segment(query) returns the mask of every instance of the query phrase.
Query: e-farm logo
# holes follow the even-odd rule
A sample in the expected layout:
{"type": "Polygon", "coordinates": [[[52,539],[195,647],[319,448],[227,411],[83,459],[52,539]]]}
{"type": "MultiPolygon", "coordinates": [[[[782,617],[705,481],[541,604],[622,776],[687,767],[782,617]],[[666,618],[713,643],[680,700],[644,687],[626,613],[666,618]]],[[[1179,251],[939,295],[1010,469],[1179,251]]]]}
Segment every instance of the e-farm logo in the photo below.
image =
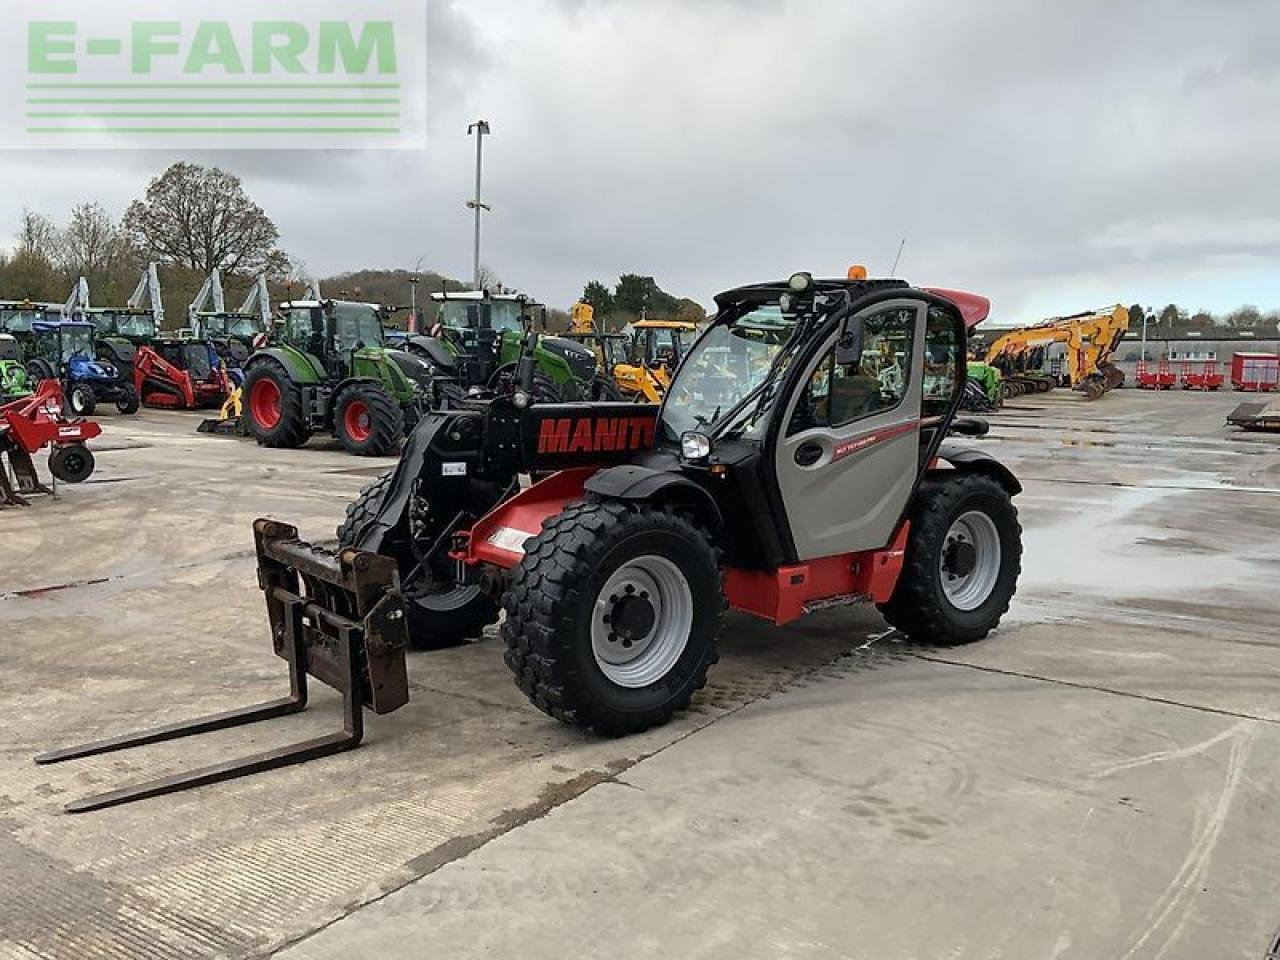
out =
{"type": "Polygon", "coordinates": [[[230,0],[122,0],[107,5],[98,0],[55,3],[21,0],[28,13],[21,35],[0,46],[13,94],[0,127],[0,145],[45,148],[127,147],[134,148],[409,148],[425,146],[426,0],[258,0],[252,5],[230,0]],[[25,46],[21,51],[3,50],[17,39],[25,46]]]}

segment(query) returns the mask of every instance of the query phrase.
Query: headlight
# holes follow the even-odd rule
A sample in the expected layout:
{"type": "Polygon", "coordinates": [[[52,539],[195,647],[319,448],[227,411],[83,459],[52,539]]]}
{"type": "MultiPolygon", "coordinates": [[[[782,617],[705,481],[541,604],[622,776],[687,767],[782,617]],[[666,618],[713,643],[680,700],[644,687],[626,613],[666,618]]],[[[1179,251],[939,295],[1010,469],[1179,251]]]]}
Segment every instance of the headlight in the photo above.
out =
{"type": "Polygon", "coordinates": [[[682,435],[681,440],[682,457],[687,461],[702,461],[710,457],[712,450],[712,442],[707,436],[694,432],[689,432],[682,435]]]}
{"type": "Polygon", "coordinates": [[[798,294],[803,294],[809,291],[813,285],[813,279],[812,275],[806,272],[799,272],[792,275],[789,281],[789,288],[794,292],[798,294]]]}

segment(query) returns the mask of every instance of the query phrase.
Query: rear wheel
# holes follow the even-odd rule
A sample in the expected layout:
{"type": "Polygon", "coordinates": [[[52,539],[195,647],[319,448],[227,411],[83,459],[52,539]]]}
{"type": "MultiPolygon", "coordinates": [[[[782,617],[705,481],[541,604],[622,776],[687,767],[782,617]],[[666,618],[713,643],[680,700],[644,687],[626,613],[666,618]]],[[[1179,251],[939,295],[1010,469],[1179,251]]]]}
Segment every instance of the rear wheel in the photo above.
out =
{"type": "Polygon", "coordinates": [[[685,517],[666,510],[605,502],[574,505],[545,523],[540,534],[526,543],[526,556],[513,571],[509,589],[503,599],[505,659],[520,688],[539,709],[562,722],[613,736],[636,732],[664,723],[689,706],[693,693],[704,686],[709,667],[717,661],[715,646],[724,604],[717,554],[706,533],[685,517]]]}
{"type": "MultiPolygon", "coordinates": [[[[454,565],[446,558],[439,570],[432,569],[426,586],[420,580],[408,581],[418,565],[408,543],[398,545],[390,551],[397,561],[408,601],[407,612],[410,645],[419,650],[442,649],[463,644],[482,635],[484,628],[498,620],[498,605],[476,586],[462,586],[449,577],[454,565]]],[[[393,478],[389,473],[365,489],[356,500],[347,507],[345,520],[336,532],[342,548],[355,546],[362,529],[374,516],[393,478]]]]}
{"type": "Polygon", "coordinates": [[[880,608],[889,623],[915,641],[949,646],[973,642],[984,638],[999,624],[1014,594],[1021,568],[1021,527],[1009,493],[996,480],[983,475],[956,471],[929,477],[921,487],[911,514],[911,526],[904,568],[892,599],[880,608]]]}
{"type": "Polygon", "coordinates": [[[131,384],[121,384],[119,395],[116,401],[117,411],[123,415],[131,415],[137,413],[140,403],[137,391],[131,384]]]}
{"type": "Polygon", "coordinates": [[[335,434],[348,452],[358,456],[385,456],[395,452],[404,437],[405,425],[403,411],[390,395],[378,385],[370,383],[356,383],[345,388],[337,399],[334,416],[335,434]]]}
{"type": "Polygon", "coordinates": [[[276,360],[263,360],[252,367],[246,378],[244,393],[244,421],[248,431],[260,445],[272,448],[294,448],[302,446],[311,437],[304,413],[301,392],[292,381],[283,367],[276,360]]]}
{"type": "Polygon", "coordinates": [[[95,460],[91,451],[83,443],[54,447],[50,455],[49,464],[51,473],[60,481],[75,484],[85,481],[92,475],[95,467],[95,460]]]}
{"type": "Polygon", "coordinates": [[[73,383],[69,386],[66,396],[68,408],[75,417],[87,417],[92,416],[96,409],[96,396],[92,387],[84,384],[73,383]]]}

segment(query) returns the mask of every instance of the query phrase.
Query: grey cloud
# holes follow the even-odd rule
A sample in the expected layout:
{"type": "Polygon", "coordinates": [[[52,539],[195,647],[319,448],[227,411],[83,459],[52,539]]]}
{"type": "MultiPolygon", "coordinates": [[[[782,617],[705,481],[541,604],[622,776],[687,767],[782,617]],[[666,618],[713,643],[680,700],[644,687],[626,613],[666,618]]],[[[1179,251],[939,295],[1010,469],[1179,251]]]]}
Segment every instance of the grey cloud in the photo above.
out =
{"type": "MultiPolygon", "coordinates": [[[[705,2],[605,0],[471,0],[466,5],[433,3],[430,28],[431,142],[427,153],[216,154],[217,162],[239,172],[282,227],[285,244],[318,271],[424,262],[459,275],[469,274],[472,149],[465,125],[482,114],[494,123],[487,156],[486,258],[505,279],[558,304],[570,301],[587,279],[636,270],[655,274],[670,289],[708,300],[718,287],[803,266],[835,274],[857,259],[885,271],[906,235],[906,275],[920,282],[973,287],[994,296],[998,311],[1013,313],[1086,289],[1127,301],[1162,299],[1169,284],[1212,263],[1226,287],[1278,254],[1280,126],[1272,122],[1279,87],[1280,11],[1260,0],[1155,0],[959,4],[936,0],[705,2]]],[[[57,213],[84,195],[129,199],[170,157],[145,154],[102,158],[0,158],[0,168],[31,202],[57,213]]],[[[0,197],[0,228],[16,219],[19,196],[0,197]]],[[[1255,299],[1243,285],[1232,299],[1255,299]]]]}

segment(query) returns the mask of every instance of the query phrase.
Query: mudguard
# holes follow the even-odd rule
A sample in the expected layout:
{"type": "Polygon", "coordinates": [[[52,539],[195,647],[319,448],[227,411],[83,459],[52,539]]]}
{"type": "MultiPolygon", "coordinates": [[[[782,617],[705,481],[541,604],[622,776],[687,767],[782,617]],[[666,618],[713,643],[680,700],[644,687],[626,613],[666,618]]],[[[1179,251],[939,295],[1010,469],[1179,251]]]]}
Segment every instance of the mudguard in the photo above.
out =
{"type": "Polygon", "coordinates": [[[1009,492],[1010,496],[1016,496],[1023,492],[1023,487],[1015,475],[1002,463],[984,451],[961,446],[950,441],[944,441],[939,450],[938,457],[956,469],[985,474],[996,480],[1009,492]]]}
{"type": "Polygon", "coordinates": [[[266,358],[274,359],[283,366],[293,380],[297,383],[307,385],[321,382],[326,375],[320,362],[311,355],[290,348],[272,347],[255,352],[247,364],[246,369],[266,358]]]}
{"type": "Polygon", "coordinates": [[[637,465],[622,465],[598,472],[585,483],[586,491],[600,497],[631,502],[663,503],[676,501],[693,503],[700,516],[710,522],[714,531],[723,525],[723,516],[712,495],[700,485],[680,474],[637,465]]]}

